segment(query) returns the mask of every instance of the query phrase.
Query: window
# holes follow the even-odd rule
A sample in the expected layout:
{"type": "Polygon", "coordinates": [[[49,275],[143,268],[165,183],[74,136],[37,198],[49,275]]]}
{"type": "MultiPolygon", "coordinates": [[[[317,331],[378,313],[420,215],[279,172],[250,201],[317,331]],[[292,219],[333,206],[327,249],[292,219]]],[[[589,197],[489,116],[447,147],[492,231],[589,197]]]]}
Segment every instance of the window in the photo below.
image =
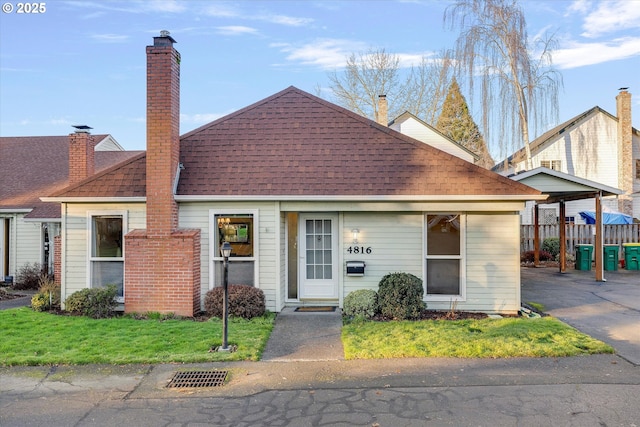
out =
{"type": "Polygon", "coordinates": [[[561,160],[541,160],[540,165],[542,166],[540,167],[545,167],[552,170],[561,171],[561,160]]]}
{"type": "Polygon", "coordinates": [[[125,218],[125,214],[111,215],[113,214],[97,215],[95,214],[90,216],[91,235],[90,248],[90,284],[92,288],[103,287],[112,284],[116,285],[118,289],[118,302],[124,302],[124,265],[123,242],[125,218]]]}
{"type": "Polygon", "coordinates": [[[426,295],[431,299],[449,300],[457,297],[464,298],[463,269],[462,251],[464,247],[464,234],[462,216],[458,214],[427,214],[426,219],[426,295]]]}
{"type": "Polygon", "coordinates": [[[257,281],[256,256],[257,245],[256,238],[256,223],[257,214],[232,212],[228,213],[219,211],[213,213],[212,222],[214,230],[211,250],[213,261],[213,286],[222,286],[224,270],[222,257],[219,249],[223,242],[230,242],[232,249],[228,270],[228,283],[255,286],[257,281]]]}
{"type": "Polygon", "coordinates": [[[635,162],[635,177],[636,179],[640,179],[640,159],[636,159],[635,162]]]}

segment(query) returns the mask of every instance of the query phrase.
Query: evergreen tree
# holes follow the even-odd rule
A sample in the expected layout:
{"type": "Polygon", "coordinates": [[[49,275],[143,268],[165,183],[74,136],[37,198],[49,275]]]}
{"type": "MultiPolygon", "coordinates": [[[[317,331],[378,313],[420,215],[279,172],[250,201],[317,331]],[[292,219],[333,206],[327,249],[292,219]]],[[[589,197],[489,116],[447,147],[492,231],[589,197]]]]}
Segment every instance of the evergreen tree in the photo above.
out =
{"type": "Polygon", "coordinates": [[[453,140],[481,157],[476,163],[485,168],[489,169],[494,166],[494,161],[489,152],[483,137],[477,125],[469,113],[468,105],[464,97],[461,93],[457,80],[453,78],[435,128],[453,140]]]}

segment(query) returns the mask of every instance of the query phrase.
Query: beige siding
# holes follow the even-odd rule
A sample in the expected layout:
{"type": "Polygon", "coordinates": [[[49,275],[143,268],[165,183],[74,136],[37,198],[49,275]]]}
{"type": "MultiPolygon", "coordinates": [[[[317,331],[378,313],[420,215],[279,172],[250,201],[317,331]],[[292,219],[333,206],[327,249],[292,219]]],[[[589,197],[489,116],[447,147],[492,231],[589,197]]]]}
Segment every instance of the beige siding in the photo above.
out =
{"type": "Polygon", "coordinates": [[[42,224],[39,222],[29,222],[24,220],[24,214],[18,214],[16,217],[16,236],[14,248],[15,252],[15,264],[16,272],[27,263],[41,263],[43,255],[42,238],[42,224]]]}
{"type": "MultiPolygon", "coordinates": [[[[125,204],[115,203],[104,203],[102,204],[63,204],[62,209],[66,211],[64,227],[66,231],[66,238],[64,242],[62,255],[64,264],[62,275],[62,291],[63,299],[74,292],[89,287],[88,261],[89,257],[88,250],[88,227],[87,218],[88,212],[127,211],[127,231],[146,228],[146,211],[144,203],[131,203],[125,204]]],[[[125,285],[125,298],[126,296],[126,283],[125,285]]]]}
{"type": "Polygon", "coordinates": [[[465,160],[472,163],[474,162],[473,156],[468,152],[458,146],[454,143],[413,118],[410,117],[399,123],[394,123],[391,128],[401,133],[421,141],[438,149],[465,160]]]}
{"type": "MultiPolygon", "coordinates": [[[[497,215],[468,214],[467,218],[466,259],[466,300],[458,303],[457,308],[461,310],[493,312],[507,312],[514,313],[520,308],[520,274],[519,251],[519,219],[517,213],[497,215]]],[[[429,303],[430,308],[439,309],[449,309],[449,303],[429,303]]]]}
{"type": "Polygon", "coordinates": [[[210,210],[228,210],[247,211],[258,210],[259,229],[258,234],[259,245],[257,252],[258,282],[256,286],[262,289],[265,295],[267,309],[276,311],[276,293],[280,284],[275,282],[279,274],[277,270],[280,266],[277,261],[279,237],[275,234],[279,228],[277,222],[280,221],[273,202],[252,203],[244,202],[226,202],[204,203],[180,203],[179,226],[183,228],[196,228],[201,230],[201,280],[202,302],[206,293],[213,285],[211,278],[212,255],[210,245],[210,221],[209,214],[210,210]]]}
{"type": "Polygon", "coordinates": [[[415,213],[371,212],[360,213],[350,212],[344,214],[342,233],[343,254],[344,262],[351,260],[365,261],[366,265],[364,277],[354,277],[346,276],[346,268],[343,262],[344,285],[343,296],[357,289],[365,288],[377,291],[379,282],[384,275],[394,272],[407,272],[422,278],[423,270],[423,215],[420,211],[415,213]],[[365,254],[348,253],[348,247],[365,247],[365,254]],[[359,229],[358,245],[353,244],[351,230],[355,228],[359,229]],[[371,254],[366,253],[366,248],[371,248],[371,254]]]}

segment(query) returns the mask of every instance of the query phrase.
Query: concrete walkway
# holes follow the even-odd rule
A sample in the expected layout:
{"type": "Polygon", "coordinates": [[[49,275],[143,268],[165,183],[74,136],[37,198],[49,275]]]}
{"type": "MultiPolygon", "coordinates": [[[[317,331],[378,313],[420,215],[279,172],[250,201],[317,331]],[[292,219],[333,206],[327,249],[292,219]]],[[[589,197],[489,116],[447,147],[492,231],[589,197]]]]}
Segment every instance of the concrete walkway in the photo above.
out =
{"type": "Polygon", "coordinates": [[[332,312],[296,312],[294,308],[288,307],[277,314],[274,328],[260,360],[267,362],[288,362],[344,360],[344,352],[341,340],[342,316],[339,308],[332,312]]]}

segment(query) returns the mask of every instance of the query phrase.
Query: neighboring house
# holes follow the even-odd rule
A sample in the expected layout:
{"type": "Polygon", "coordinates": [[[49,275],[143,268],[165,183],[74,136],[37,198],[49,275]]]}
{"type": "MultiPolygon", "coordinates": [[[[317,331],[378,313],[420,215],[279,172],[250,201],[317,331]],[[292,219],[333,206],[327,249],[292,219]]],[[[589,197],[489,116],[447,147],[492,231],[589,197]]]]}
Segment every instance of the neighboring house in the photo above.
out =
{"type": "MultiPolygon", "coordinates": [[[[640,219],[640,131],[632,126],[631,117],[631,94],[626,90],[622,90],[616,98],[617,118],[597,106],[552,129],[530,143],[533,168],[544,167],[623,190],[624,194],[617,197],[603,199],[603,206],[640,219]]],[[[493,170],[504,175],[511,175],[522,172],[526,169],[524,150],[520,150],[504,161],[498,163],[493,170]]],[[[567,222],[584,223],[579,211],[595,211],[595,199],[588,199],[579,201],[567,202],[566,207],[567,222]]],[[[558,223],[558,205],[540,205],[541,223],[558,223]]],[[[529,203],[523,214],[523,224],[533,224],[533,204],[529,203]]]]}
{"type": "Polygon", "coordinates": [[[463,159],[469,162],[476,163],[480,158],[479,156],[443,134],[436,129],[409,112],[405,112],[389,123],[389,127],[399,132],[426,143],[450,154],[463,159]]]}
{"type": "Polygon", "coordinates": [[[527,200],[544,200],[540,192],[437,149],[296,88],[291,87],[179,137],[179,53],[173,49],[174,40],[167,34],[154,38],[154,46],[147,46],[147,152],[43,199],[62,204],[61,274],[63,300],[78,289],[118,283],[120,300],[126,312],[160,311],[190,316],[201,310],[205,292],[222,284],[223,264],[219,249],[222,242],[230,242],[233,249],[229,270],[229,283],[256,286],[265,292],[267,309],[278,312],[288,305],[322,304],[341,305],[347,293],[364,288],[377,290],[380,279],[389,272],[409,272],[423,279],[428,307],[489,312],[516,313],[520,307],[519,213],[527,200]]]}
{"type": "MultiPolygon", "coordinates": [[[[70,137],[64,136],[39,136],[37,137],[0,137],[0,169],[2,173],[0,180],[0,280],[7,276],[15,276],[21,267],[28,263],[37,263],[47,268],[48,272],[53,273],[53,237],[60,234],[60,203],[41,202],[39,197],[61,189],[86,177],[87,168],[73,167],[77,172],[86,174],[69,177],[70,137]]],[[[111,135],[93,135],[95,146],[95,170],[100,171],[123,160],[132,154],[124,150],[111,135]]]]}

